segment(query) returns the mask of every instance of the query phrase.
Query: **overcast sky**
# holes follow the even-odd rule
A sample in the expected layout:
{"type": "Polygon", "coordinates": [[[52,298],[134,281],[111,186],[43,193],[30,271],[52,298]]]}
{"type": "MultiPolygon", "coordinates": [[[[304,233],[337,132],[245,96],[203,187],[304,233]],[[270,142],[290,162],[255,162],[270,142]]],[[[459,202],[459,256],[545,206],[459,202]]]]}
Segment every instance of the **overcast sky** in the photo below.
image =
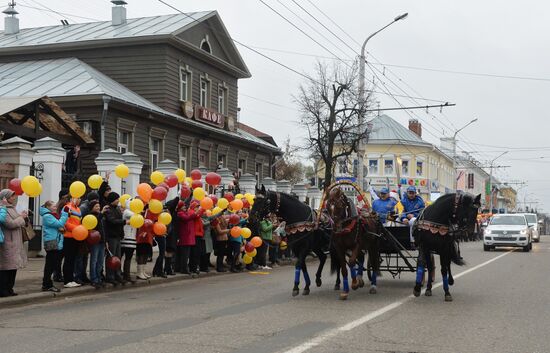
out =
{"type": "MultiPolygon", "coordinates": [[[[472,0],[452,1],[425,0],[421,1],[321,0],[263,0],[343,60],[354,60],[361,47],[357,44],[401,13],[408,12],[409,18],[394,24],[373,38],[368,44],[369,62],[410,67],[406,68],[377,64],[373,66],[379,77],[374,79],[376,92],[389,92],[396,96],[377,94],[381,108],[434,104],[438,102],[407,98],[402,96],[420,97],[438,101],[457,103],[456,107],[445,108],[442,115],[440,109],[387,112],[405,126],[411,117],[419,119],[423,126],[425,139],[437,145],[441,136],[448,136],[474,118],[480,119],[458,134],[459,149],[470,152],[485,165],[504,151],[510,151],[496,161],[495,165],[511,167],[495,169],[495,175],[503,181],[524,181],[528,184],[520,188],[519,201],[539,201],[538,207],[550,211],[550,186],[546,181],[550,168],[550,147],[546,105],[550,91],[550,23],[547,19],[550,8],[550,2],[529,0],[521,1],[472,0]],[[301,5],[350,46],[353,51],[311,18],[295,4],[301,5]],[[303,20],[322,33],[325,39],[306,25],[303,20]],[[514,76],[519,78],[490,77],[486,75],[514,76]],[[312,3],[329,16],[330,20],[319,12],[312,3]],[[432,69],[462,73],[439,72],[432,69]]],[[[330,53],[290,25],[258,0],[164,0],[185,12],[217,9],[232,36],[283,63],[305,74],[311,74],[316,60],[333,60],[313,57],[334,57],[330,53]],[[307,55],[284,53],[279,51],[294,52],[307,55]]],[[[298,113],[292,98],[303,78],[242,47],[238,47],[252,74],[252,78],[240,81],[240,104],[242,121],[271,134],[280,145],[288,135],[298,144],[306,132],[296,124],[298,113]]],[[[68,19],[70,23],[110,19],[111,3],[107,0],[17,0],[21,28],[60,24],[60,18],[68,19]],[[69,14],[64,16],[28,7],[45,8],[69,14]]],[[[128,0],[128,17],[151,16],[176,12],[156,0],[128,0]]],[[[366,74],[372,83],[373,73],[369,67],[366,74]]]]}

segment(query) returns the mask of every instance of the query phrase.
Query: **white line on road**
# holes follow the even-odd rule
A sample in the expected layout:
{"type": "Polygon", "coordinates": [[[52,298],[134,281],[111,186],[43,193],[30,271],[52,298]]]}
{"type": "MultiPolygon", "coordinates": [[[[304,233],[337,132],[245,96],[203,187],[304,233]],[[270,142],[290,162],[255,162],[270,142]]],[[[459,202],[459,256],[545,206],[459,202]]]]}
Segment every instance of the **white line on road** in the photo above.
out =
{"type": "MultiPolygon", "coordinates": [[[[284,351],[281,353],[301,353],[319,345],[325,341],[343,332],[349,331],[374,319],[386,313],[399,307],[415,296],[411,295],[402,300],[394,302],[377,310],[359,318],[347,324],[327,331],[293,348],[284,351]]],[[[514,251],[513,249],[496,257],[473,267],[454,276],[454,278],[459,278],[467,274],[483,267],[505,256],[514,251]]],[[[432,288],[436,288],[442,286],[442,282],[435,283],[432,288]]]]}

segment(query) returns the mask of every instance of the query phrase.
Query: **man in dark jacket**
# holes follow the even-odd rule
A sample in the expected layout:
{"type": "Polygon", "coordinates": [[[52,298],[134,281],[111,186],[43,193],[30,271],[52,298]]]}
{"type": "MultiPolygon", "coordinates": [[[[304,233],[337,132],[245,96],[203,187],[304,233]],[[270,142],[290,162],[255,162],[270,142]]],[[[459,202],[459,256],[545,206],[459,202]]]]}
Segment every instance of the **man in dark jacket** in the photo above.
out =
{"type": "MultiPolygon", "coordinates": [[[[119,205],[119,195],[115,192],[110,192],[106,197],[107,204],[104,208],[104,219],[105,225],[104,229],[108,247],[108,249],[113,256],[121,257],[121,241],[124,236],[124,225],[128,224],[123,218],[121,209],[119,205]]],[[[124,284],[127,282],[123,280],[121,269],[115,271],[107,268],[106,273],[106,282],[116,285],[119,283],[124,284]]]]}
{"type": "Polygon", "coordinates": [[[99,199],[101,208],[102,208],[108,204],[107,199],[108,196],[111,192],[111,188],[107,181],[103,181],[101,185],[98,190],[99,199]]]}

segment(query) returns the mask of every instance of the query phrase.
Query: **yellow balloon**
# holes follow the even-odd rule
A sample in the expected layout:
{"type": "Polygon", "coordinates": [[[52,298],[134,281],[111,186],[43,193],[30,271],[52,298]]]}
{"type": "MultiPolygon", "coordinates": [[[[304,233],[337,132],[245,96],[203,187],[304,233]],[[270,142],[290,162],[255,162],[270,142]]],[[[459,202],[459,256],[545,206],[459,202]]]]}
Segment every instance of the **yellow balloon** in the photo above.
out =
{"type": "Polygon", "coordinates": [[[285,241],[281,241],[280,244],[280,249],[282,250],[286,250],[287,248],[287,243],[285,241]]]}
{"type": "Polygon", "coordinates": [[[252,263],[253,259],[252,257],[251,257],[247,254],[246,253],[243,257],[243,261],[245,264],[249,264],[252,263]]]}
{"type": "Polygon", "coordinates": [[[140,228],[144,223],[144,219],[142,215],[138,214],[133,214],[130,219],[130,223],[131,227],[136,228],[140,228]]]}
{"type": "Polygon", "coordinates": [[[88,184],[91,189],[99,189],[103,181],[103,179],[100,175],[94,174],[95,175],[91,175],[88,179],[88,184]]]}
{"type": "Polygon", "coordinates": [[[241,199],[245,196],[244,195],[240,193],[235,195],[235,199],[241,199]]]}
{"type": "Polygon", "coordinates": [[[159,215],[158,220],[161,223],[165,225],[169,225],[172,221],[172,217],[170,213],[166,212],[164,212],[159,215]]]}
{"type": "Polygon", "coordinates": [[[37,178],[33,176],[25,176],[21,181],[21,187],[22,189],[28,196],[33,197],[40,195],[42,188],[37,178]]]}
{"type": "Polygon", "coordinates": [[[88,230],[92,230],[93,229],[97,226],[98,222],[97,218],[93,215],[89,214],[91,215],[86,215],[82,220],[81,222],[84,227],[88,230]]]}
{"type": "Polygon", "coordinates": [[[244,196],[245,198],[249,203],[251,206],[254,202],[254,198],[255,196],[251,194],[247,193],[244,196]]]}
{"type": "Polygon", "coordinates": [[[179,184],[184,182],[186,177],[186,173],[185,170],[181,169],[177,169],[174,173],[178,179],[179,184]]]}
{"type": "Polygon", "coordinates": [[[199,201],[203,199],[205,199],[204,198],[206,194],[204,190],[205,189],[198,187],[200,188],[195,188],[193,191],[193,195],[194,199],[199,200],[199,201]]]}
{"type": "Polygon", "coordinates": [[[220,198],[217,203],[217,206],[222,210],[227,208],[229,204],[229,201],[225,198],[220,198]]]}
{"type": "Polygon", "coordinates": [[[255,247],[252,252],[246,252],[246,256],[247,255],[253,258],[254,257],[257,255],[257,251],[255,247]]]}
{"type": "Polygon", "coordinates": [[[115,172],[116,176],[122,179],[123,178],[127,178],[129,175],[129,169],[126,165],[122,164],[120,164],[115,168],[115,172]]]}
{"type": "Polygon", "coordinates": [[[165,178],[163,173],[159,171],[155,171],[151,174],[150,178],[151,182],[155,185],[157,185],[163,182],[165,178]]]}
{"type": "Polygon", "coordinates": [[[241,235],[246,239],[248,239],[251,235],[251,230],[249,228],[245,227],[241,229],[241,235]]]}
{"type": "Polygon", "coordinates": [[[124,194],[120,196],[119,200],[121,207],[126,208],[126,202],[132,197],[128,194],[124,194]]]}
{"type": "Polygon", "coordinates": [[[86,191],[86,187],[84,183],[80,181],[74,181],[70,186],[69,190],[71,197],[75,198],[79,198],[83,196],[84,195],[86,191]]]}
{"type": "Polygon", "coordinates": [[[153,213],[157,214],[161,213],[163,209],[163,205],[161,201],[155,199],[151,199],[149,202],[149,211],[151,211],[153,213]]]}
{"type": "Polygon", "coordinates": [[[144,208],[144,206],[143,202],[139,199],[133,199],[130,203],[130,210],[133,212],[137,214],[142,212],[144,208]]]}
{"type": "Polygon", "coordinates": [[[185,177],[185,181],[189,186],[191,185],[193,180],[189,177],[185,177]]]}
{"type": "Polygon", "coordinates": [[[219,207],[215,207],[212,211],[212,214],[215,215],[216,215],[223,211],[224,210],[219,207]]]}

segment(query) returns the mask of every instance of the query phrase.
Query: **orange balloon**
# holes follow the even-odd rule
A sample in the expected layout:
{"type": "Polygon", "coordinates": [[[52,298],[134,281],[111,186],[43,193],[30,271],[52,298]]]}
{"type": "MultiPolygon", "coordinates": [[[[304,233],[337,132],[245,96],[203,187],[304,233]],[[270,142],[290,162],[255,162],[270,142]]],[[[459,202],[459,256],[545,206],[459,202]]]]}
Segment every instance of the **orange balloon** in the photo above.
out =
{"type": "Polygon", "coordinates": [[[230,203],[232,210],[237,211],[241,210],[243,207],[243,203],[240,199],[236,199],[230,202],[230,203]]]}
{"type": "Polygon", "coordinates": [[[236,226],[231,229],[230,233],[232,237],[237,238],[242,235],[241,234],[242,229],[240,227],[236,226]]]}
{"type": "Polygon", "coordinates": [[[80,241],[81,241],[85,240],[88,236],[88,230],[82,225],[78,225],[72,230],[72,234],[75,240],[80,241]]]}
{"type": "Polygon", "coordinates": [[[140,183],[137,188],[137,192],[143,202],[148,203],[151,198],[153,193],[153,189],[152,188],[149,184],[145,183],[140,183]]]}
{"type": "Polygon", "coordinates": [[[214,204],[212,199],[208,197],[204,197],[200,202],[200,205],[203,209],[208,210],[212,209],[214,204]]]}
{"type": "Polygon", "coordinates": [[[262,239],[258,236],[254,236],[250,241],[252,245],[256,248],[261,246],[262,244],[262,239]]]}
{"type": "Polygon", "coordinates": [[[162,235],[166,234],[167,230],[167,226],[159,222],[156,222],[153,226],[153,232],[157,235],[162,235]]]}

